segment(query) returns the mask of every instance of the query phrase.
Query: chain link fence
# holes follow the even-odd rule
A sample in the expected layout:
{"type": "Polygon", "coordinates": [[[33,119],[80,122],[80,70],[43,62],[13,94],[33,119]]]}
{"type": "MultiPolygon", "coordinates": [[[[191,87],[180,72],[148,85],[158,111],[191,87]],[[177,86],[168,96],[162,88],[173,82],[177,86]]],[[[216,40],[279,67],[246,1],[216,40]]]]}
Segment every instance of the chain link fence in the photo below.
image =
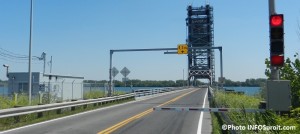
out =
{"type": "MultiPolygon", "coordinates": [[[[68,101],[72,101],[84,99],[97,98],[106,96],[108,87],[108,84],[104,83],[86,83],[66,82],[43,82],[39,83],[33,83],[32,90],[32,103],[33,105],[38,104],[45,104],[61,102],[68,101]]],[[[15,105],[27,105],[28,103],[28,85],[20,83],[19,85],[14,85],[19,87],[17,91],[13,91],[9,89],[8,82],[0,82],[0,93],[1,99],[8,103],[12,103],[15,105]]]]}

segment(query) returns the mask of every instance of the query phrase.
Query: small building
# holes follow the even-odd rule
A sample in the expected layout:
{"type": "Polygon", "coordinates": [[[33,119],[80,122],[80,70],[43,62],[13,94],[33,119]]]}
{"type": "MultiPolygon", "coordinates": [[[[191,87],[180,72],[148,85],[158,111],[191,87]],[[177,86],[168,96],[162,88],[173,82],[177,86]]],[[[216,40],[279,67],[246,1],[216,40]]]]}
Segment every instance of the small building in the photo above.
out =
{"type": "MultiPolygon", "coordinates": [[[[47,94],[52,97],[52,101],[63,100],[63,101],[70,100],[75,100],[82,99],[83,97],[83,81],[84,77],[79,77],[62,75],[52,74],[44,74],[40,72],[32,72],[32,96],[38,96],[39,94],[40,93],[47,94]]],[[[8,73],[8,94],[19,93],[23,93],[28,94],[28,72],[10,72],[12,73],[8,73]]]]}

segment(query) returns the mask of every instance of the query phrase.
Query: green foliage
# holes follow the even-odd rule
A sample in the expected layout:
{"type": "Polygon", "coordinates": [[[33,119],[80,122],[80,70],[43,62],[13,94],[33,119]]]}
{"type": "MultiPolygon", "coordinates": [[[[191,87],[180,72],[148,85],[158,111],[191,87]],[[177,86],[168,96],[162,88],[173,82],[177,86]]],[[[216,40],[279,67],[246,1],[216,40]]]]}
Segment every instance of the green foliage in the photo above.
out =
{"type": "Polygon", "coordinates": [[[123,91],[115,91],[114,95],[123,95],[127,93],[123,91]]]}
{"type": "MultiPolygon", "coordinates": [[[[252,113],[247,113],[242,111],[240,112],[228,112],[226,113],[231,120],[236,126],[240,125],[243,126],[254,125],[258,125],[275,126],[280,125],[281,127],[286,126],[296,126],[296,130],[282,131],[277,130],[263,131],[255,131],[243,130],[242,133],[259,133],[266,134],[273,133],[277,134],[278,133],[282,134],[289,133],[296,133],[299,131],[300,125],[299,117],[300,113],[300,108],[296,109],[293,110],[291,116],[296,118],[291,118],[287,116],[281,116],[276,114],[272,111],[267,111],[264,113],[258,113],[260,112],[252,113]]],[[[252,96],[242,95],[230,93],[226,93],[222,91],[216,91],[215,94],[214,102],[220,107],[235,108],[242,108],[240,109],[249,108],[258,108],[260,98],[252,96]]]]}
{"type": "Polygon", "coordinates": [[[86,92],[83,94],[83,98],[86,99],[94,99],[102,97],[104,97],[105,94],[104,91],[89,91],[91,92],[86,92]]]}
{"type": "Polygon", "coordinates": [[[296,109],[291,110],[291,117],[295,118],[295,119],[299,125],[300,123],[300,108],[294,108],[296,109]]]}
{"type": "Polygon", "coordinates": [[[36,123],[53,119],[57,118],[74,114],[78,113],[95,109],[112,105],[126,102],[131,101],[134,99],[132,98],[128,98],[128,99],[115,102],[111,102],[104,104],[100,105],[88,104],[86,107],[82,106],[78,106],[74,108],[76,109],[75,111],[71,111],[70,108],[68,108],[62,109],[60,113],[58,115],[57,110],[55,110],[42,112],[43,116],[41,117],[37,117],[39,116],[35,113],[18,116],[14,117],[2,118],[0,120],[0,131],[6,130],[23,126],[36,123]]]}
{"type": "Polygon", "coordinates": [[[252,79],[247,79],[243,82],[237,81],[233,81],[229,79],[225,79],[224,86],[227,87],[233,87],[237,86],[248,87],[259,87],[264,84],[265,84],[266,80],[267,79],[260,78],[256,79],[250,78],[252,79]]]}
{"type": "MultiPolygon", "coordinates": [[[[291,84],[291,94],[292,108],[290,116],[281,116],[277,118],[276,118],[277,123],[283,126],[296,126],[299,131],[300,125],[300,62],[298,53],[297,52],[294,56],[294,60],[292,60],[289,58],[288,57],[285,61],[285,65],[284,66],[280,68],[280,79],[286,80],[290,80],[291,84]]],[[[270,62],[269,59],[265,59],[265,62],[267,69],[265,69],[265,75],[270,78],[271,74],[270,66],[270,62]]],[[[289,133],[287,132],[281,132],[284,133],[289,133]]]]}
{"type": "MultiPolygon", "coordinates": [[[[127,82],[127,85],[131,85],[131,84],[135,87],[174,87],[179,85],[176,85],[175,81],[169,80],[168,82],[167,80],[161,81],[147,80],[143,81],[139,80],[131,80],[127,82]]],[[[125,86],[125,83],[120,81],[115,81],[115,86],[117,87],[121,87],[125,86]]]]}
{"type": "MultiPolygon", "coordinates": [[[[15,107],[24,106],[28,106],[29,104],[29,99],[27,94],[21,93],[16,96],[17,97],[16,102],[14,97],[12,97],[12,98],[0,96],[0,109],[12,108],[15,107]]],[[[94,99],[98,98],[105,97],[105,95],[104,91],[93,91],[89,92],[85,92],[83,96],[85,100],[86,99],[94,99]]],[[[50,103],[54,103],[57,101],[56,98],[53,97],[48,94],[43,94],[42,101],[43,104],[48,104],[49,102],[49,96],[50,98],[50,103]]],[[[32,98],[31,105],[38,105],[39,103],[39,97],[37,96],[32,98]]],[[[121,95],[126,93],[122,91],[116,91],[114,95],[121,95]]]]}
{"type": "Polygon", "coordinates": [[[218,113],[211,113],[212,125],[212,130],[213,128],[212,133],[215,134],[222,134],[223,132],[222,133],[221,125],[224,124],[223,120],[222,119],[218,113]]]}
{"type": "MultiPolygon", "coordinates": [[[[22,93],[17,95],[17,99],[16,100],[18,101],[15,101],[15,98],[14,97],[10,98],[5,96],[0,96],[0,109],[12,108],[18,106],[28,106],[29,104],[29,100],[28,95],[24,94],[23,95],[22,93]]],[[[32,98],[31,105],[37,105],[39,103],[39,99],[37,98],[32,98]]]]}
{"type": "Polygon", "coordinates": [[[0,109],[4,109],[13,107],[14,106],[14,102],[12,101],[10,101],[12,100],[7,97],[0,96],[0,109]]]}
{"type": "MultiPolygon", "coordinates": [[[[297,52],[294,56],[295,60],[293,61],[289,58],[286,59],[285,64],[281,69],[280,67],[280,79],[286,80],[290,80],[291,82],[291,87],[292,103],[292,107],[295,108],[300,107],[300,61],[298,57],[298,53],[297,52]]],[[[265,69],[265,75],[269,77],[270,78],[271,71],[270,70],[270,63],[269,59],[265,59],[265,62],[267,69],[265,69]]]]}
{"type": "Polygon", "coordinates": [[[249,96],[238,94],[230,93],[226,93],[223,91],[218,91],[216,92],[215,93],[215,97],[216,95],[215,101],[219,106],[223,106],[233,108],[239,108],[243,107],[248,108],[258,108],[258,107],[260,100],[259,98],[253,96],[249,96]]]}
{"type": "MultiPolygon", "coordinates": [[[[94,99],[98,98],[105,97],[105,92],[103,91],[92,90],[92,91],[85,92],[83,95],[83,98],[86,99],[94,99]]],[[[123,91],[117,91],[113,94],[116,95],[121,95],[126,93],[123,91]]]]}
{"type": "MultiPolygon", "coordinates": [[[[132,86],[137,87],[180,87],[184,85],[186,86],[187,85],[187,81],[185,80],[178,80],[174,81],[170,80],[163,80],[159,81],[151,80],[143,80],[134,79],[127,81],[127,82],[126,86],[130,86],[132,83],[132,86]]],[[[89,80],[85,80],[84,83],[90,83],[99,85],[103,85],[103,83],[107,83],[109,82],[105,80],[99,81],[89,80]]],[[[125,87],[125,83],[121,81],[115,80],[114,81],[115,87],[125,87]]],[[[196,81],[196,85],[201,85],[205,83],[199,82],[201,81],[196,81]]]]}
{"type": "MultiPolygon", "coordinates": [[[[151,80],[142,80],[135,79],[128,81],[126,85],[128,86],[132,84],[135,87],[180,87],[184,85],[187,85],[187,81],[185,80],[178,80],[174,81],[170,80],[163,80],[159,81],[151,80]]],[[[245,82],[236,81],[228,80],[230,79],[225,79],[225,82],[224,86],[228,86],[226,87],[233,86],[243,86],[254,87],[258,87],[265,83],[266,79],[260,78],[256,79],[246,79],[245,82]]],[[[114,82],[116,87],[124,87],[125,85],[125,83],[121,81],[115,80],[114,82]]],[[[104,80],[100,81],[87,80],[83,82],[90,83],[107,83],[109,82],[104,80]]],[[[197,80],[195,85],[199,85],[206,84],[202,82],[197,80]]]]}

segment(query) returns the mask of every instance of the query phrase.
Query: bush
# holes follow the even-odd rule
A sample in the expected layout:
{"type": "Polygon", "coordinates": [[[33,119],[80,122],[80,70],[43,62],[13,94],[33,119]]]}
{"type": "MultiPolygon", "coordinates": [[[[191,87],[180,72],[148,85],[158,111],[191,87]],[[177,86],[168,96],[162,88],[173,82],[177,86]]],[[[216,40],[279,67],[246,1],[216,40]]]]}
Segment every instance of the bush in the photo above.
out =
{"type": "MultiPolygon", "coordinates": [[[[299,117],[300,113],[300,109],[299,108],[293,110],[291,116],[285,115],[281,116],[276,114],[272,111],[267,111],[264,113],[258,113],[260,112],[252,113],[247,113],[242,111],[240,112],[228,112],[226,113],[232,122],[234,122],[234,125],[248,126],[249,125],[258,125],[275,126],[280,125],[281,127],[286,126],[296,126],[296,130],[282,131],[277,130],[263,131],[253,131],[247,130],[241,132],[244,133],[263,133],[261,134],[267,133],[265,134],[272,133],[295,133],[299,132],[300,124],[299,117]]],[[[220,107],[235,108],[239,108],[243,109],[248,108],[258,108],[260,100],[260,98],[252,96],[241,95],[232,93],[226,93],[222,91],[216,91],[214,100],[216,104],[220,107]]]]}

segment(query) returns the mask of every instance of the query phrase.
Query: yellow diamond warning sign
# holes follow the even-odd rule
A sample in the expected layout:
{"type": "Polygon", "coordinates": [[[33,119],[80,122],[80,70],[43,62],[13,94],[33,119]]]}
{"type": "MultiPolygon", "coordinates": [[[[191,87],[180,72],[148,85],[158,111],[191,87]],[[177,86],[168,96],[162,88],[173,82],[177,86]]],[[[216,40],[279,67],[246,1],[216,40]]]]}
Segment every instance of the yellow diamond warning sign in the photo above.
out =
{"type": "Polygon", "coordinates": [[[177,51],[178,49],[177,54],[188,54],[188,45],[186,44],[179,44],[177,47],[177,51]]]}

